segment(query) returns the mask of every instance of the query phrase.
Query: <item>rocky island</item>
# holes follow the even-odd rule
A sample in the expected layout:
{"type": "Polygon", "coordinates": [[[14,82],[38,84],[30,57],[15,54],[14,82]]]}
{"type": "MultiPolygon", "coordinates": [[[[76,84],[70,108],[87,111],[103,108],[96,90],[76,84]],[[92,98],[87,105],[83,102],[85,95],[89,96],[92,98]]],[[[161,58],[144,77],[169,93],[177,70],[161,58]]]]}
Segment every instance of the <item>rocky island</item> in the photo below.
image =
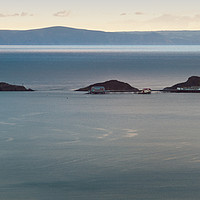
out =
{"type": "Polygon", "coordinates": [[[29,88],[30,89],[28,89],[23,86],[16,85],[12,85],[4,82],[0,82],[0,91],[35,91],[29,88]]]}
{"type": "Polygon", "coordinates": [[[200,93],[200,77],[196,76],[191,76],[191,78],[190,76],[186,82],[179,83],[174,85],[170,87],[167,87],[163,89],[164,92],[168,92],[185,93],[200,93]]]}
{"type": "Polygon", "coordinates": [[[117,80],[111,80],[103,82],[93,84],[83,88],[78,89],[75,91],[90,91],[92,87],[96,87],[99,86],[104,87],[106,91],[113,92],[137,92],[140,90],[138,89],[133,87],[127,83],[122,82],[117,80]]]}

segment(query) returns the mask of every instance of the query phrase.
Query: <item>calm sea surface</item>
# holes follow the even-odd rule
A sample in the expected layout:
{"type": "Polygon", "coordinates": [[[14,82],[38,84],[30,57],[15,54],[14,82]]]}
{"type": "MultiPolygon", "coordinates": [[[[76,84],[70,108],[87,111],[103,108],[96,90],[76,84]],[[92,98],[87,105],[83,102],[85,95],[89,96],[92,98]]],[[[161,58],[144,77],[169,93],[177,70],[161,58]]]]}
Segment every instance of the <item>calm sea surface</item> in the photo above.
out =
{"type": "Polygon", "coordinates": [[[0,92],[0,199],[7,200],[119,200],[200,200],[200,192],[200,94],[174,94],[154,93],[150,95],[122,94],[90,95],[73,91],[73,89],[85,86],[95,82],[117,79],[129,83],[136,88],[150,87],[154,89],[160,89],[184,81],[191,75],[200,75],[200,46],[0,46],[0,81],[27,86],[37,90],[33,92],[0,92]]]}

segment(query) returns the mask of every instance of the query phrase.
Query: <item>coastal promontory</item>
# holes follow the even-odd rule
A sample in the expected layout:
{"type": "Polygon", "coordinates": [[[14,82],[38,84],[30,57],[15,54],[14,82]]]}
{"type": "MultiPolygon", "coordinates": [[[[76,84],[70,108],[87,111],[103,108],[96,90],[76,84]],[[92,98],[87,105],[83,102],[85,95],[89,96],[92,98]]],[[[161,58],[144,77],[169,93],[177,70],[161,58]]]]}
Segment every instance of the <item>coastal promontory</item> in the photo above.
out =
{"type": "Polygon", "coordinates": [[[90,91],[92,87],[99,86],[100,86],[104,87],[106,91],[113,92],[137,92],[140,90],[138,89],[133,87],[127,83],[116,80],[111,80],[103,82],[93,84],[83,88],[81,88],[75,91],[90,91]]]}
{"type": "Polygon", "coordinates": [[[26,87],[17,85],[12,85],[4,82],[0,82],[0,91],[33,91],[33,90],[29,88],[28,90],[26,87]]]}
{"type": "Polygon", "coordinates": [[[162,90],[166,91],[170,91],[177,90],[177,88],[195,88],[193,89],[198,88],[200,87],[200,77],[196,76],[191,76],[191,78],[190,76],[186,82],[179,83],[174,85],[170,87],[167,87],[162,90]]]}

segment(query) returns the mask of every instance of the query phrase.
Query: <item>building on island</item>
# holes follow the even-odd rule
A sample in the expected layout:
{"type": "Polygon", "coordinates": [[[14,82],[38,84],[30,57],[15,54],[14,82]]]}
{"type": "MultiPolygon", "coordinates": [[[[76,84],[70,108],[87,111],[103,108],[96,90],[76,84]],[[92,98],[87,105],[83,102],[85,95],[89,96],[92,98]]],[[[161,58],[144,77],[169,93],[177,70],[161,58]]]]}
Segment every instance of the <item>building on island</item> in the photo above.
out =
{"type": "Polygon", "coordinates": [[[89,92],[91,94],[105,94],[106,90],[105,91],[105,87],[101,86],[95,86],[91,87],[91,88],[89,92]]]}

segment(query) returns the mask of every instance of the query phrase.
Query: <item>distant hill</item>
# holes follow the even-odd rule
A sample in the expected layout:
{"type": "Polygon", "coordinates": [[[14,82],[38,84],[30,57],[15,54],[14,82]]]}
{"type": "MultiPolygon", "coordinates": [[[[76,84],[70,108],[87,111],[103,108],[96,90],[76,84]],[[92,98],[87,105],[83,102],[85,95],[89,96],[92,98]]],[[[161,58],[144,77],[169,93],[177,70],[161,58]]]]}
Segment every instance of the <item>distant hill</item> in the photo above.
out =
{"type": "Polygon", "coordinates": [[[12,85],[4,82],[0,82],[0,91],[34,91],[32,89],[28,89],[23,86],[16,85],[12,85]]]}
{"type": "Polygon", "coordinates": [[[87,91],[91,90],[92,87],[97,86],[101,86],[106,87],[104,88],[108,91],[115,92],[136,92],[140,91],[138,89],[133,87],[127,83],[116,80],[111,80],[103,82],[99,83],[96,83],[83,88],[81,88],[75,91],[87,91]]]}
{"type": "Polygon", "coordinates": [[[178,88],[191,88],[191,87],[195,88],[195,87],[199,88],[200,86],[200,77],[196,76],[191,76],[191,78],[190,76],[186,82],[179,83],[174,85],[173,86],[164,88],[163,90],[167,91],[172,90],[176,90],[178,88]]]}
{"type": "Polygon", "coordinates": [[[96,31],[81,29],[77,29],[65,27],[51,27],[47,28],[28,30],[0,30],[0,45],[200,45],[200,31],[168,31],[146,32],[110,32],[96,31]]]}

